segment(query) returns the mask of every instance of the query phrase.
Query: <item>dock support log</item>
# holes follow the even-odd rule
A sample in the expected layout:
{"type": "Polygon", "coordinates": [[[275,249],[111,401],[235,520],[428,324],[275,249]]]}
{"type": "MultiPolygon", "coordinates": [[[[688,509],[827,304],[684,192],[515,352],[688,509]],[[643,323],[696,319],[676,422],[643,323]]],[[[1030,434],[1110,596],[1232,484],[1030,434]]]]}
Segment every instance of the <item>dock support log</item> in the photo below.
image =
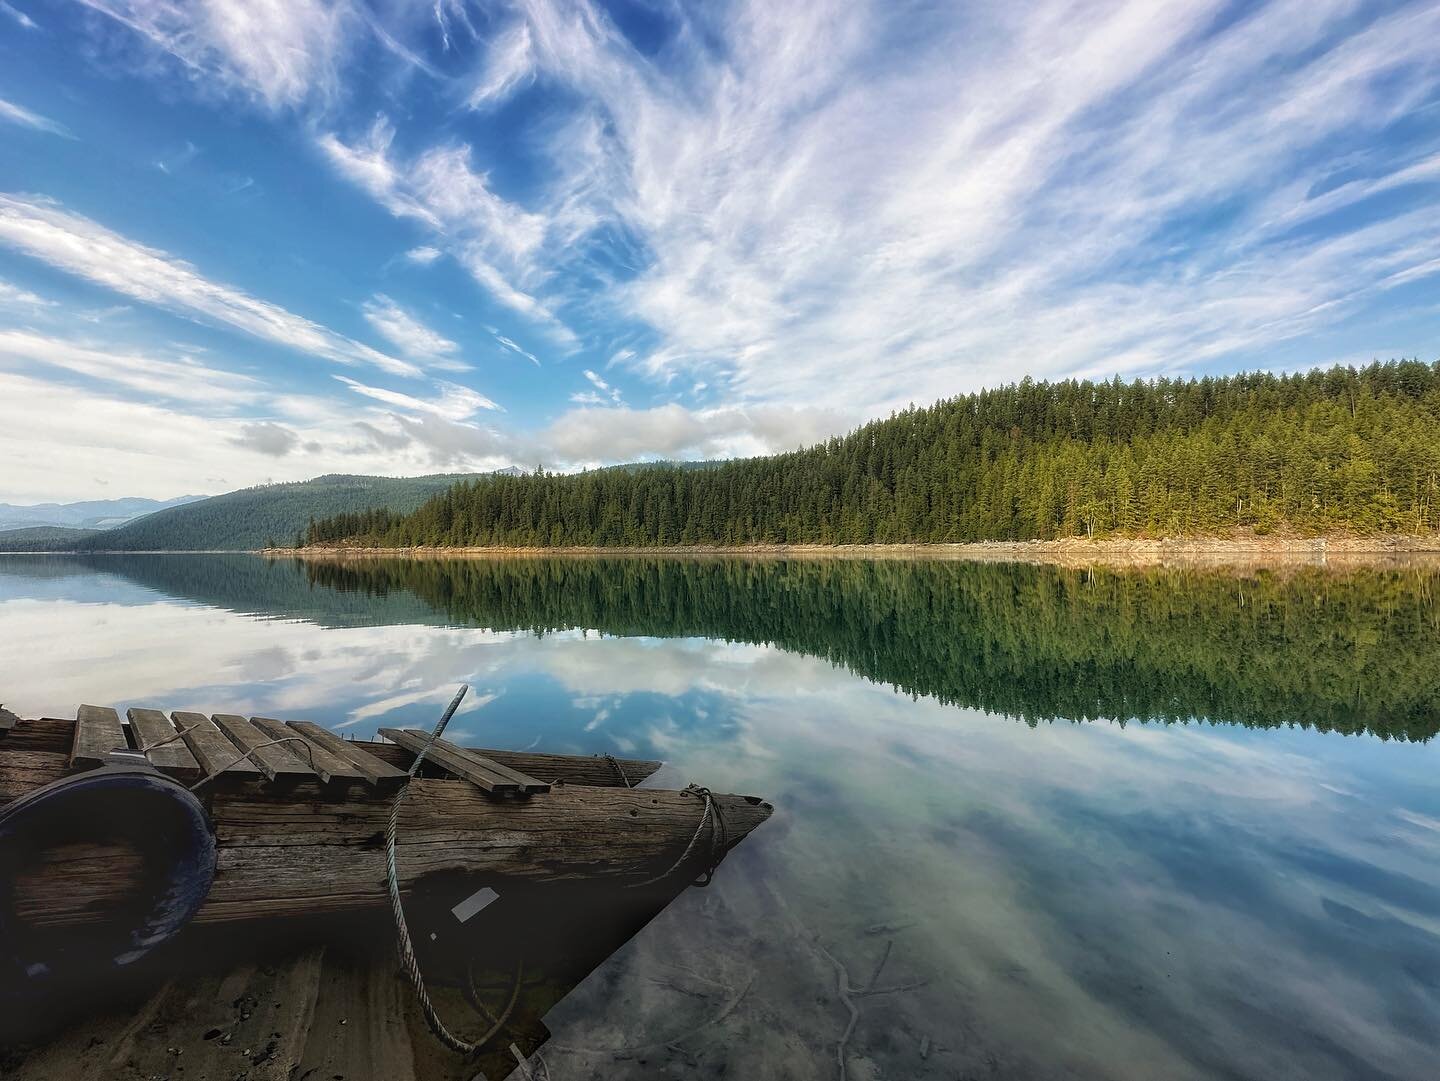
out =
{"type": "MultiPolygon", "coordinates": [[[[424,877],[445,873],[524,881],[595,880],[639,884],[669,868],[694,843],[688,860],[673,873],[682,880],[710,862],[712,835],[708,820],[696,839],[704,808],[703,798],[693,792],[560,786],[530,801],[496,803],[465,781],[416,778],[401,814],[396,857],[402,890],[410,890],[424,877]]],[[[349,911],[387,904],[383,837],[391,801],[380,798],[329,803],[252,793],[216,793],[211,809],[219,852],[216,874],[208,899],[195,918],[197,923],[349,911]]],[[[46,895],[28,897],[35,926],[84,922],[101,899],[85,892],[95,876],[66,875],[29,884],[46,895]]],[[[754,797],[714,795],[723,817],[727,847],[733,847],[770,816],[772,806],[754,797]]]]}

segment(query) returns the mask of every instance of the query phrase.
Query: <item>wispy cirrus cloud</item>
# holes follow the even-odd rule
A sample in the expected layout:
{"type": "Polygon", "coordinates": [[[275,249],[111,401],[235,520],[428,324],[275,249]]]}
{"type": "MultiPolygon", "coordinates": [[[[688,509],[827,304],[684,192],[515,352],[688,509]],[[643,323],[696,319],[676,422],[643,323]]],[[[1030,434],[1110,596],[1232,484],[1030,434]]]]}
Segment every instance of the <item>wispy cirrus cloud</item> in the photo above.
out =
{"type": "Polygon", "coordinates": [[[26,13],[4,0],[0,0],[0,12],[7,16],[23,28],[27,30],[35,30],[39,29],[38,23],[26,13]]]}
{"type": "Polygon", "coordinates": [[[24,366],[69,372],[94,382],[138,393],[152,400],[201,403],[230,408],[254,402],[263,390],[263,384],[254,378],[210,367],[190,357],[158,355],[157,351],[129,348],[65,339],[22,330],[0,329],[0,367],[24,366]]]}
{"type": "Polygon", "coordinates": [[[411,158],[394,152],[395,128],[383,117],[374,121],[363,135],[348,142],[329,131],[318,138],[320,150],[340,174],[372,196],[393,215],[417,221],[431,230],[435,240],[426,249],[445,248],[489,294],[502,304],[545,326],[550,335],[566,343],[574,343],[575,335],[534,291],[550,276],[543,253],[553,225],[548,218],[501,197],[491,189],[487,176],[474,168],[470,147],[452,143],[434,146],[411,158]]]}
{"type": "Polygon", "coordinates": [[[419,375],[419,368],[346,337],[272,303],[254,297],[238,289],[205,278],[188,262],[131,240],[87,218],[66,211],[50,200],[0,194],[0,242],[57,268],[130,297],[199,321],[218,323],[261,339],[338,364],[366,364],[397,375],[419,375]]]}
{"type": "Polygon", "coordinates": [[[0,120],[73,140],[75,137],[64,125],[7,100],[0,99],[0,120]]]}
{"type": "Polygon", "coordinates": [[[453,370],[464,370],[469,367],[454,357],[461,350],[458,344],[433,330],[384,294],[376,294],[363,305],[364,316],[373,328],[406,356],[432,367],[453,370]]]}
{"type": "Polygon", "coordinates": [[[441,393],[438,399],[430,400],[365,384],[337,374],[334,378],[358,394],[409,412],[430,414],[451,420],[460,421],[470,417],[479,411],[503,411],[497,403],[470,388],[442,381],[435,384],[441,393]]]}
{"type": "Polygon", "coordinates": [[[272,110],[300,105],[313,97],[330,98],[337,92],[339,77],[359,16],[349,0],[273,0],[236,4],[210,0],[196,4],[174,0],[78,0],[138,34],[168,57],[200,88],[240,92],[272,110]]]}

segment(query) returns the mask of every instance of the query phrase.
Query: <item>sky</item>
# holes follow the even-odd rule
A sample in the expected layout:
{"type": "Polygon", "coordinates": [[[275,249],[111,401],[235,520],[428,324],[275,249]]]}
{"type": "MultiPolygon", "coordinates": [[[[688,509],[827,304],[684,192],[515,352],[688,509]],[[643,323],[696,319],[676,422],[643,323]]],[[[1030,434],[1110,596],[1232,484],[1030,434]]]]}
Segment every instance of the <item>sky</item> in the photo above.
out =
{"type": "Polygon", "coordinates": [[[0,0],[0,502],[204,494],[334,472],[400,475],[760,454],[805,445],[903,407],[1022,379],[1184,376],[1440,355],[1440,3],[1330,0],[1009,2],[553,0],[0,0]]]}

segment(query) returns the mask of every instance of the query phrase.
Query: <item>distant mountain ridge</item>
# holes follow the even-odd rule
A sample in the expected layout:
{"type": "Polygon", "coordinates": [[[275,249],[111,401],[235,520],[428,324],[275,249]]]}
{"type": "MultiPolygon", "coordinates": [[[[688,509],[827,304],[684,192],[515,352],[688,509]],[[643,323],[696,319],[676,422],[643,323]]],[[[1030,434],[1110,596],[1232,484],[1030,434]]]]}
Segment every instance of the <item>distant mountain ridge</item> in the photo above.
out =
{"type": "Polygon", "coordinates": [[[404,478],[330,474],[306,481],[272,484],[248,488],[160,510],[120,526],[80,538],[69,549],[82,552],[153,551],[248,551],[274,545],[291,546],[312,519],[334,514],[382,507],[402,514],[413,510],[431,497],[473,474],[441,474],[404,478]]]}
{"type": "Polygon", "coordinates": [[[158,500],[139,497],[127,497],[105,500],[94,500],[69,503],[46,503],[31,505],[0,504],[0,530],[41,527],[58,527],[100,529],[118,526],[153,512],[202,500],[207,497],[196,495],[186,495],[166,500],[158,500]]]}

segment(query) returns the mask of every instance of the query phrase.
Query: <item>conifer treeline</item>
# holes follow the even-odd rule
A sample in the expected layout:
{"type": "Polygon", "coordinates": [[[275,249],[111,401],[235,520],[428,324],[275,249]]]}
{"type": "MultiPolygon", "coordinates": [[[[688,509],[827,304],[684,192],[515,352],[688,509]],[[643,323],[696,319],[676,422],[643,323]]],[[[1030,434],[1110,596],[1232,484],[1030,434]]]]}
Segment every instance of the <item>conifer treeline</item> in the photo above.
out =
{"type": "Polygon", "coordinates": [[[1261,373],[1192,380],[1023,383],[910,409],[805,450],[694,469],[674,467],[489,477],[460,483],[406,516],[380,510],[340,515],[311,524],[306,543],[372,546],[628,546],[931,542],[1219,532],[1248,527],[1262,533],[1283,527],[1301,532],[1424,533],[1440,527],[1440,364],[1404,361],[1283,376],[1261,373]]]}

